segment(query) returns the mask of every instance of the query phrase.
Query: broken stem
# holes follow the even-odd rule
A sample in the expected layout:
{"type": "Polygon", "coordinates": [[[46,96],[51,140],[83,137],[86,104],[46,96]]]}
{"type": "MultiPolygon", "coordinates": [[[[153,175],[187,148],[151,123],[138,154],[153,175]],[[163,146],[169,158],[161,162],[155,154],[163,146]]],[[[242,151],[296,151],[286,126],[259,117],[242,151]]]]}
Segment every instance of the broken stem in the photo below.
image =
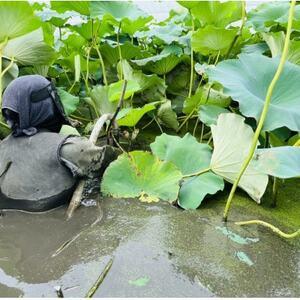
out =
{"type": "Polygon", "coordinates": [[[103,271],[100,275],[97,280],[94,284],[90,289],[86,295],[85,298],[89,298],[93,297],[93,296],[105,278],[109,271],[113,263],[113,259],[110,259],[106,266],[105,267],[103,271]]]}

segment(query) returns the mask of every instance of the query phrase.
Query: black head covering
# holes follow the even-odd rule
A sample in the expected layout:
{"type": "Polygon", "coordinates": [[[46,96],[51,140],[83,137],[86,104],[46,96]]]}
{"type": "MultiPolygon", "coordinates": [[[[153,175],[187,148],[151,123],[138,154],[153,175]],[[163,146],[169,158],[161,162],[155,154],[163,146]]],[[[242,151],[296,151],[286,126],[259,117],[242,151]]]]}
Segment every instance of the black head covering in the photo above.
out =
{"type": "Polygon", "coordinates": [[[39,75],[26,75],[13,80],[7,87],[3,95],[2,110],[2,114],[12,128],[14,136],[28,135],[29,136],[36,134],[38,130],[43,128],[55,132],[59,132],[63,124],[69,124],[69,123],[64,113],[64,110],[59,97],[53,84],[45,78],[39,75]]]}

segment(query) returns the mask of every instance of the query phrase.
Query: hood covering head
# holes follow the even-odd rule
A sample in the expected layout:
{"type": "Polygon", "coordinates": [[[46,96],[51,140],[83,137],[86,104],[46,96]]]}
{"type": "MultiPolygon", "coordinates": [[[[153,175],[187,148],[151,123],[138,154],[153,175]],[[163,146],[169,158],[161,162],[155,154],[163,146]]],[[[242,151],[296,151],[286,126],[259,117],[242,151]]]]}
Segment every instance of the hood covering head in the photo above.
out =
{"type": "Polygon", "coordinates": [[[7,87],[3,95],[2,109],[2,113],[4,117],[13,130],[13,136],[19,136],[24,135],[31,136],[37,133],[39,129],[47,129],[54,132],[59,132],[63,124],[69,124],[59,97],[53,84],[45,78],[39,75],[26,75],[18,78],[11,82],[7,87]]]}

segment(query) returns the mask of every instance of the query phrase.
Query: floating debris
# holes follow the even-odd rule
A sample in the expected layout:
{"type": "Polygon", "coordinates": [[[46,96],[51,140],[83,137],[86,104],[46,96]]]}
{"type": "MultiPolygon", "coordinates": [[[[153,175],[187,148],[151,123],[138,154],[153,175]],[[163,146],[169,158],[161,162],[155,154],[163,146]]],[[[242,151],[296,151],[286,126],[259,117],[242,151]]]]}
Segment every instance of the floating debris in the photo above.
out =
{"type": "Polygon", "coordinates": [[[247,237],[245,238],[229,230],[228,228],[224,227],[216,226],[215,228],[220,231],[231,240],[237,243],[242,245],[246,245],[251,243],[255,243],[259,241],[259,238],[249,238],[247,237]]]}
{"type": "Polygon", "coordinates": [[[140,287],[147,285],[150,280],[150,277],[146,276],[142,277],[141,277],[135,280],[129,280],[129,284],[140,287]]]}
{"type": "Polygon", "coordinates": [[[253,262],[245,252],[241,251],[237,251],[235,254],[235,255],[241,262],[245,263],[250,266],[252,266],[254,263],[253,262]]]}

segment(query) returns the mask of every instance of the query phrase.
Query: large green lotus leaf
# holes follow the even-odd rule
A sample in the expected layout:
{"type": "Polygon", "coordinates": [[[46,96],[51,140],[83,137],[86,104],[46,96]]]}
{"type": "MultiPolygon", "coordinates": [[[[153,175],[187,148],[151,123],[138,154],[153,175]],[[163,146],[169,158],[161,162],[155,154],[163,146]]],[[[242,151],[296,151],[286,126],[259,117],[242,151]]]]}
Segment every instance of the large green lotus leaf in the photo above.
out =
{"type": "Polygon", "coordinates": [[[211,149],[209,145],[205,144],[198,143],[195,137],[194,137],[188,133],[182,138],[178,136],[174,136],[163,133],[162,135],[158,136],[152,144],[149,145],[154,155],[158,156],[162,160],[169,161],[175,164],[179,169],[183,175],[189,175],[194,173],[208,168],[210,164],[211,158],[211,149]]]}
{"type": "Polygon", "coordinates": [[[242,50],[241,48],[241,53],[250,54],[263,54],[269,50],[269,49],[268,45],[264,42],[260,42],[262,43],[257,43],[243,46],[242,50]]]}
{"type": "Polygon", "coordinates": [[[182,58],[177,56],[178,55],[165,53],[137,60],[130,60],[134,63],[139,66],[142,66],[149,71],[150,71],[159,75],[161,75],[165,74],[169,72],[173,69],[181,62],[182,58]]]}
{"type": "MultiPolygon", "coordinates": [[[[209,25],[213,25],[219,27],[224,27],[230,23],[237,20],[241,19],[242,11],[242,6],[240,1],[228,1],[224,2],[216,1],[195,1],[197,4],[190,7],[191,14],[198,20],[199,20],[202,26],[209,25]]],[[[180,4],[184,5],[184,1],[181,1],[180,4]]]]}
{"type": "Polygon", "coordinates": [[[207,126],[211,126],[212,124],[216,124],[218,118],[221,113],[228,113],[230,112],[226,109],[222,107],[214,105],[210,105],[209,104],[205,105],[201,105],[199,109],[198,114],[200,121],[207,125],[207,126]]]}
{"type": "Polygon", "coordinates": [[[117,118],[117,122],[119,126],[123,126],[134,127],[146,113],[155,109],[156,108],[155,103],[147,103],[149,104],[145,104],[143,107],[137,108],[125,108],[120,111],[117,118]]]}
{"type": "MultiPolygon", "coordinates": [[[[278,24],[286,26],[288,18],[289,6],[289,1],[273,1],[275,2],[263,3],[252,10],[248,13],[247,18],[248,19],[247,24],[248,26],[252,26],[258,31],[269,31],[271,26],[278,24]]],[[[293,24],[293,28],[299,28],[300,22],[300,7],[296,5],[293,24]]]]}
{"type": "MultiPolygon", "coordinates": [[[[124,80],[120,80],[120,81],[113,83],[109,85],[109,92],[108,90],[109,101],[113,102],[116,101],[120,100],[123,88],[124,80]]],[[[134,81],[130,80],[127,82],[126,90],[124,96],[124,100],[125,100],[131,97],[134,93],[139,91],[140,89],[140,87],[138,83],[134,81]]]]}
{"type": "MultiPolygon", "coordinates": [[[[2,86],[3,90],[7,87],[10,82],[18,77],[19,73],[19,69],[17,65],[18,64],[13,63],[13,64],[4,75],[2,78],[2,86]]],[[[3,70],[7,68],[9,65],[11,61],[9,59],[2,57],[2,68],[3,70]]],[[[1,90],[0,92],[1,94],[1,90]]]]}
{"type": "Polygon", "coordinates": [[[208,194],[212,195],[219,191],[224,189],[224,183],[223,179],[219,176],[211,172],[208,172],[201,175],[192,177],[183,181],[180,189],[178,203],[182,208],[187,209],[194,209],[198,208],[201,204],[206,195],[208,194]]]}
{"type": "Polygon", "coordinates": [[[172,202],[177,199],[179,190],[179,182],[183,176],[172,162],[163,162],[148,152],[138,151],[134,151],[129,153],[125,153],[119,156],[117,160],[111,163],[105,171],[101,185],[101,189],[103,193],[118,198],[126,198],[139,197],[141,201],[150,202],[155,202],[162,200],[172,202]]]}
{"type": "Polygon", "coordinates": [[[180,64],[174,69],[170,72],[166,78],[167,90],[168,93],[176,95],[181,94],[183,90],[188,90],[189,85],[190,81],[190,66],[185,64],[180,64]]]}
{"type": "MultiPolygon", "coordinates": [[[[224,93],[231,96],[233,100],[239,102],[240,111],[247,117],[252,117],[258,120],[261,114],[263,107],[268,87],[278,67],[279,58],[269,58],[263,55],[251,54],[241,54],[239,59],[227,60],[220,63],[213,69],[208,70],[209,80],[216,81],[222,84],[224,88],[224,93]]],[[[263,129],[269,131],[285,126],[291,130],[300,131],[300,91],[299,87],[300,77],[300,67],[296,65],[286,62],[284,69],[275,87],[263,129]]]]}
{"type": "MultiPolygon", "coordinates": [[[[285,38],[285,36],[284,32],[280,31],[281,32],[262,33],[263,37],[265,41],[269,47],[272,54],[272,57],[276,57],[281,55],[283,50],[285,38]]],[[[288,54],[287,59],[290,63],[300,64],[300,41],[296,40],[291,40],[289,46],[288,54]]]]}
{"type": "Polygon", "coordinates": [[[164,26],[155,25],[151,25],[148,30],[136,32],[134,36],[140,39],[158,39],[168,45],[169,45],[174,42],[180,42],[181,40],[182,33],[185,29],[181,26],[176,24],[168,24],[164,26]]]}
{"type": "Polygon", "coordinates": [[[211,25],[199,29],[192,34],[191,43],[193,49],[203,55],[216,55],[219,53],[223,56],[227,51],[232,42],[237,32],[237,29],[228,29],[215,27],[211,25]]]}
{"type": "Polygon", "coordinates": [[[108,113],[114,113],[116,110],[118,102],[117,101],[113,102],[109,101],[109,95],[108,97],[109,90],[109,86],[103,86],[99,85],[92,88],[91,93],[90,92],[91,99],[85,99],[88,103],[94,107],[100,115],[102,115],[108,113]]]}
{"type": "Polygon", "coordinates": [[[279,147],[264,149],[257,149],[254,158],[258,162],[256,167],[260,172],[280,178],[291,178],[300,176],[300,147],[284,146],[279,147]]]}
{"type": "Polygon", "coordinates": [[[179,126],[178,120],[177,119],[177,115],[175,111],[173,111],[170,100],[168,100],[160,106],[157,112],[158,121],[167,127],[176,130],[174,131],[178,130],[179,126]]]}
{"type": "MultiPolygon", "coordinates": [[[[69,34],[67,38],[63,38],[63,43],[66,45],[68,53],[73,52],[75,57],[75,52],[80,53],[80,51],[85,44],[86,44],[86,40],[80,35],[75,32],[76,33],[69,34]]],[[[69,55],[68,56],[69,58],[69,55]]],[[[83,61],[83,58],[82,59],[83,61]]]]}
{"type": "MultiPolygon", "coordinates": [[[[117,64],[120,59],[119,52],[117,45],[117,44],[110,45],[106,43],[102,45],[100,49],[101,53],[105,59],[110,65],[114,65],[117,64]]],[[[134,58],[140,54],[141,52],[140,48],[137,46],[132,45],[130,42],[126,42],[123,44],[121,44],[120,49],[121,49],[122,59],[126,59],[128,60],[134,58]]]]}
{"type": "Polygon", "coordinates": [[[231,98],[222,92],[210,87],[211,86],[207,85],[205,86],[200,86],[197,90],[195,94],[189,98],[186,98],[184,104],[183,111],[186,115],[187,114],[191,113],[193,110],[198,111],[200,106],[203,105],[213,105],[221,107],[227,107],[229,106],[231,102],[231,98]]]}
{"type": "Polygon", "coordinates": [[[73,113],[77,108],[79,104],[79,97],[77,97],[69,93],[61,88],[58,88],[57,90],[64,108],[66,115],[69,115],[73,113]]]}
{"type": "Polygon", "coordinates": [[[127,60],[124,59],[118,63],[118,71],[120,74],[120,67],[122,66],[123,73],[124,79],[134,81],[138,83],[140,87],[140,92],[144,91],[152,87],[155,87],[159,89],[163,93],[165,92],[166,88],[166,86],[164,80],[157,75],[155,74],[148,75],[144,74],[141,70],[134,70],[130,65],[127,60]]]}
{"type": "Polygon", "coordinates": [[[77,32],[85,39],[89,41],[93,39],[93,35],[99,37],[103,37],[106,35],[112,35],[114,34],[114,30],[113,25],[108,22],[106,21],[108,20],[103,20],[101,21],[93,19],[94,20],[90,19],[88,22],[75,25],[69,27],[70,30],[73,30],[77,32]]]}
{"type": "Polygon", "coordinates": [[[39,65],[51,64],[51,62],[55,57],[55,53],[53,49],[48,45],[44,43],[43,32],[41,28],[37,29],[37,30],[16,38],[9,40],[7,44],[3,50],[3,55],[10,58],[14,58],[19,64],[26,65],[30,65],[41,64],[39,65]]]}
{"type": "MultiPolygon", "coordinates": [[[[217,121],[217,125],[212,125],[211,128],[214,145],[214,151],[213,151],[210,168],[216,174],[221,176],[232,184],[237,177],[241,167],[250,150],[254,134],[252,128],[244,123],[244,119],[242,116],[232,113],[225,113],[220,115],[217,121]]],[[[265,191],[268,181],[268,176],[262,173],[256,169],[257,161],[251,161],[240,181],[239,187],[246,191],[252,199],[259,203],[261,198],[265,191]]]]}
{"type": "Polygon", "coordinates": [[[6,38],[10,39],[18,37],[23,35],[36,29],[41,25],[40,21],[38,17],[34,16],[33,11],[31,7],[28,2],[22,1],[0,1],[0,18],[1,22],[0,31],[0,43],[6,38]]]}
{"type": "Polygon", "coordinates": [[[148,18],[148,15],[144,11],[140,9],[134,4],[130,2],[126,1],[92,1],[90,6],[91,10],[91,18],[97,18],[102,19],[106,15],[108,15],[118,22],[122,21],[123,19],[136,20],[140,18],[148,18]]]}
{"type": "Polygon", "coordinates": [[[144,18],[139,18],[135,20],[133,20],[126,18],[122,20],[121,27],[122,31],[130,35],[134,35],[134,33],[141,29],[145,27],[145,25],[153,19],[152,15],[144,18]]]}
{"type": "Polygon", "coordinates": [[[56,1],[51,1],[51,8],[56,11],[60,13],[63,13],[67,11],[75,11],[83,15],[89,15],[90,13],[90,2],[88,1],[75,1],[71,0],[63,1],[58,1],[54,0],[56,1]]]}

